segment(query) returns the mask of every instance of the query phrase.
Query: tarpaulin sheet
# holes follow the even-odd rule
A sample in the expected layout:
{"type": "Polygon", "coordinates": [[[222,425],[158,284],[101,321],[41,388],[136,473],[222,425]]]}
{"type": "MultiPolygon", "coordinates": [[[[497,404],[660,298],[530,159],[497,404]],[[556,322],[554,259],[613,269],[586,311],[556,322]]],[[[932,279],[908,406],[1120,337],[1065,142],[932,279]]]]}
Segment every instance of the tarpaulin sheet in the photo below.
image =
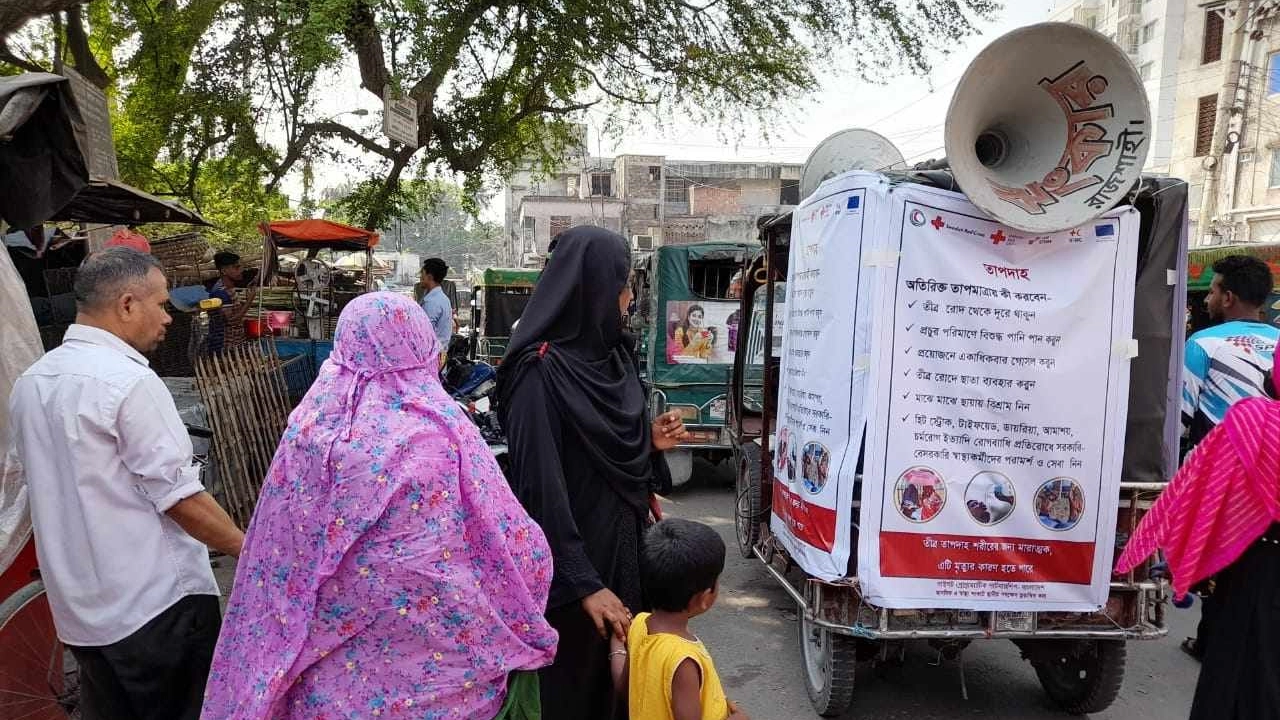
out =
{"type": "Polygon", "coordinates": [[[27,491],[20,464],[11,443],[8,424],[8,401],[14,382],[43,352],[40,337],[23,282],[15,269],[7,252],[0,252],[0,336],[5,339],[0,345],[0,573],[9,566],[26,543],[31,533],[27,491]]]}
{"type": "Polygon", "coordinates": [[[134,225],[149,223],[180,223],[209,226],[208,222],[199,215],[175,202],[164,200],[138,189],[117,181],[96,179],[91,181],[60,208],[50,214],[45,220],[55,221],[134,225]]]}
{"type": "Polygon", "coordinates": [[[1188,278],[1187,225],[1187,184],[1181,179],[1146,177],[1132,204],[1141,212],[1133,328],[1139,354],[1130,363],[1129,397],[1122,479],[1129,482],[1161,482],[1171,479],[1177,468],[1181,428],[1180,405],[1185,333],[1185,302],[1188,278]]]}
{"type": "Polygon", "coordinates": [[[323,248],[343,250],[366,250],[379,245],[379,235],[375,232],[323,219],[305,219],[300,220],[276,221],[262,225],[260,229],[277,247],[290,248],[323,248]]]}
{"type": "Polygon", "coordinates": [[[532,296],[529,289],[514,290],[490,287],[484,289],[483,308],[483,334],[489,338],[509,338],[512,333],[512,326],[522,315],[532,296]]]}
{"type": "Polygon", "coordinates": [[[7,138],[0,142],[0,218],[15,228],[28,228],[47,220],[88,183],[88,167],[76,135],[76,128],[83,123],[66,78],[46,73],[27,73],[10,77],[0,77],[0,137],[7,138]]]}
{"type": "MultiPolygon", "coordinates": [[[[692,245],[662,246],[655,250],[650,261],[653,268],[650,316],[653,323],[647,331],[651,336],[647,341],[649,378],[658,387],[686,384],[727,384],[732,370],[732,359],[730,355],[722,362],[717,362],[714,354],[706,364],[668,363],[670,310],[688,310],[687,303],[698,302],[711,315],[716,315],[715,309],[707,306],[723,303],[738,308],[740,300],[721,300],[705,298],[694,293],[690,281],[690,261],[721,261],[741,266],[759,249],[758,245],[731,243],[701,243],[692,245]]],[[[728,342],[728,327],[717,327],[716,342],[724,344],[728,342]]]]}
{"type": "Polygon", "coordinates": [[[1217,260],[1230,255],[1246,255],[1258,258],[1267,263],[1270,268],[1276,284],[1280,287],[1280,243],[1261,243],[1257,244],[1237,244],[1190,249],[1188,272],[1188,290],[1192,292],[1207,292],[1210,288],[1213,276],[1212,266],[1217,260]]]}
{"type": "Polygon", "coordinates": [[[489,268],[483,271],[482,280],[482,286],[509,286],[534,287],[540,275],[540,271],[533,269],[505,268],[489,268]]]}

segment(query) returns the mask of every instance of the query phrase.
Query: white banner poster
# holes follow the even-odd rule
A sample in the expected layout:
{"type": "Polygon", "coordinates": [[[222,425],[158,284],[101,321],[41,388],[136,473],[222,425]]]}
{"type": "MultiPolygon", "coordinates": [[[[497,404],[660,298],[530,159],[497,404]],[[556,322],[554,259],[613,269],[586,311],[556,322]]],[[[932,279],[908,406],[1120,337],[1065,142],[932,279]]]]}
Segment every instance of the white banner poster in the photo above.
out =
{"type": "Polygon", "coordinates": [[[1129,359],[1136,353],[1131,337],[1139,217],[1131,208],[1117,210],[1076,229],[1046,236],[1029,236],[987,219],[959,194],[902,184],[889,192],[885,238],[890,250],[899,252],[896,269],[882,275],[877,294],[874,376],[858,553],[858,574],[867,601],[885,607],[1095,611],[1105,603],[1110,578],[1127,407],[1129,359]]]}
{"type": "Polygon", "coordinates": [[[879,263],[870,239],[878,236],[887,184],[880,175],[853,172],[826,183],[793,212],[785,306],[785,322],[778,401],[778,430],[775,438],[771,528],[790,556],[811,574],[831,581],[848,575],[857,463],[867,415],[872,294],[879,263]]]}

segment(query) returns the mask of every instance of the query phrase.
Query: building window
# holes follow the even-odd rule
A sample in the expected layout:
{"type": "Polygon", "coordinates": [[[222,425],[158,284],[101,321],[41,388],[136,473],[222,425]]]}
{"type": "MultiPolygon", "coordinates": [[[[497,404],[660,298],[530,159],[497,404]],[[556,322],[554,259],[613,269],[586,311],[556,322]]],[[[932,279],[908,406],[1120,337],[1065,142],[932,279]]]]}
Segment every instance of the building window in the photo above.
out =
{"type": "Polygon", "coordinates": [[[669,177],[666,182],[665,199],[666,203],[689,203],[689,181],[681,177],[669,177]]]}
{"type": "Polygon", "coordinates": [[[661,175],[661,166],[648,166],[648,179],[652,182],[656,182],[660,179],[661,175]]]}
{"type": "Polygon", "coordinates": [[[1140,79],[1145,82],[1152,79],[1153,68],[1154,62],[1148,62],[1142,64],[1139,68],[1140,79]]]}
{"type": "Polygon", "coordinates": [[[1221,10],[1206,10],[1202,50],[1202,64],[1206,64],[1219,61],[1221,58],[1225,21],[1221,10]]]}
{"type": "Polygon", "coordinates": [[[1155,38],[1158,21],[1153,21],[1143,26],[1141,33],[1141,43],[1145,44],[1151,41],[1155,38]]]}
{"type": "Polygon", "coordinates": [[[596,197],[612,197],[612,192],[611,185],[612,175],[609,173],[591,173],[591,196],[596,197]]]}
{"type": "Polygon", "coordinates": [[[572,218],[569,216],[558,216],[554,215],[550,217],[550,225],[549,234],[552,239],[572,226],[572,218]]]}
{"type": "Polygon", "coordinates": [[[1268,56],[1267,71],[1267,94],[1270,95],[1280,94],[1280,52],[1273,53],[1268,56]]]}
{"type": "Polygon", "coordinates": [[[1096,15],[1089,15],[1086,20],[1085,26],[1092,30],[1097,30],[1098,24],[1098,19],[1096,15]]]}
{"type": "Polygon", "coordinates": [[[1196,126],[1195,149],[1195,156],[1199,157],[1209,155],[1212,149],[1212,141],[1216,117],[1218,96],[1215,94],[1202,97],[1198,100],[1196,126]]]}
{"type": "Polygon", "coordinates": [[[800,201],[799,190],[799,180],[782,180],[780,186],[780,204],[785,205],[798,205],[800,201]]]}
{"type": "Polygon", "coordinates": [[[690,260],[689,265],[689,289],[696,295],[707,298],[716,299],[731,299],[730,290],[734,276],[741,271],[741,264],[730,260],[690,260]]]}
{"type": "Polygon", "coordinates": [[[1269,175],[1269,181],[1268,186],[1273,189],[1280,188],[1280,150],[1272,151],[1269,175]]]}

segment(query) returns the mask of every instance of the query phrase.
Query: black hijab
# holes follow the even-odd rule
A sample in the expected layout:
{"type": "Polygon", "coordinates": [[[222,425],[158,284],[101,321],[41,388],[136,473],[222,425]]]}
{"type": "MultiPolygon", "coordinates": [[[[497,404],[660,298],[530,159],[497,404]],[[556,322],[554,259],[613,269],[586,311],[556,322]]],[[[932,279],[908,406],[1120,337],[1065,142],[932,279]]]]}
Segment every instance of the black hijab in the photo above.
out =
{"type": "Polygon", "coordinates": [[[499,415],[504,424],[512,411],[507,400],[525,375],[538,365],[566,429],[570,429],[582,442],[582,451],[616,491],[631,503],[643,506],[654,478],[645,393],[638,376],[633,339],[624,331],[618,299],[630,275],[630,252],[624,237],[600,227],[582,226],[561,233],[509,345],[498,372],[499,415]]]}

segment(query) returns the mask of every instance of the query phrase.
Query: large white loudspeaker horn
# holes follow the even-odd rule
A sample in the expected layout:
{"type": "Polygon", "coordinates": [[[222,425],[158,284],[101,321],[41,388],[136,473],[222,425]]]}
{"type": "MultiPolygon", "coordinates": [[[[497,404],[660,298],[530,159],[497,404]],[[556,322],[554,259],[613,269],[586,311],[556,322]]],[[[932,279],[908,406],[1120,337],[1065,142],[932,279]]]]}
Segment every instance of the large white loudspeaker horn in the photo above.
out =
{"type": "Polygon", "coordinates": [[[846,129],[827,137],[811,152],[803,168],[799,187],[801,199],[809,197],[823,181],[840,174],[853,170],[883,171],[893,169],[901,169],[905,167],[903,155],[893,143],[874,131],[863,129],[846,129]]]}
{"type": "Polygon", "coordinates": [[[946,118],[945,141],[948,161],[958,184],[973,203],[1000,222],[1023,231],[1042,234],[1077,227],[1113,207],[1138,180],[1150,146],[1150,110],[1139,73],[1120,48],[1098,32],[1074,24],[1042,23],[1015,30],[992,42],[969,65],[956,90],[946,118]]]}

